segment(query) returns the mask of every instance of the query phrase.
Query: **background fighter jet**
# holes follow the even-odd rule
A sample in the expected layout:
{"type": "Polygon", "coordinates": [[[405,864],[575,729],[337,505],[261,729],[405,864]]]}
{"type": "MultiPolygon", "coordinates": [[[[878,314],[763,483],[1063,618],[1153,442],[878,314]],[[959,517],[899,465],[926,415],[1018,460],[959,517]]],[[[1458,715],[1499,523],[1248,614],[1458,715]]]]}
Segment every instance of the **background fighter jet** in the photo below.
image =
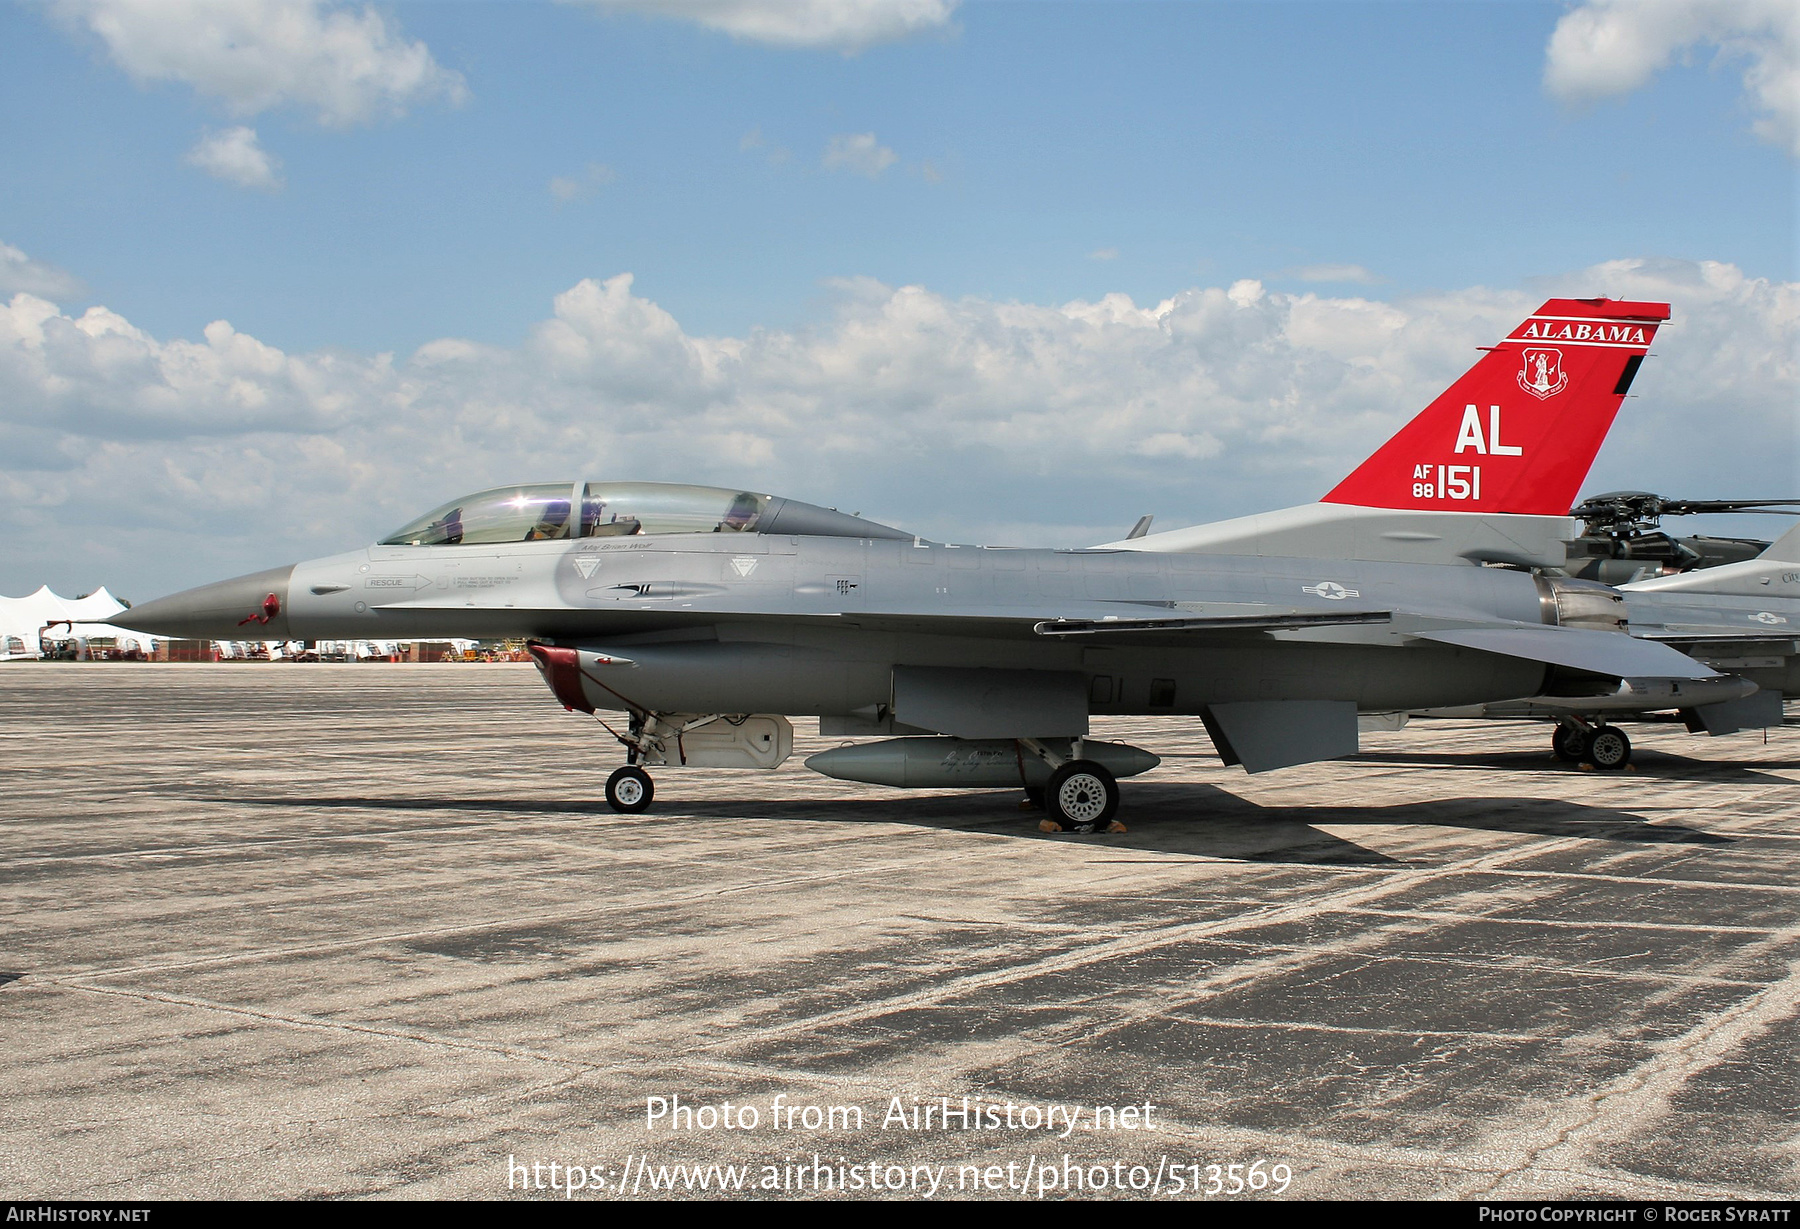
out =
{"type": "Polygon", "coordinates": [[[1131,549],[1015,550],[946,545],[801,502],[731,489],[582,481],[504,488],[454,500],[365,549],[203,587],[135,607],[130,625],[167,636],[241,636],[240,623],[277,638],[526,637],[550,690],[570,710],[619,713],[607,726],[627,752],[605,791],[615,809],[641,810],[653,796],[647,765],[775,768],[791,751],[790,715],[817,715],[824,734],[899,736],[812,756],[807,766],[834,777],[901,785],[1042,787],[1050,827],[1106,828],[1119,805],[1117,779],[1155,766],[1150,752],[1087,740],[1089,714],[1187,714],[1203,720],[1225,762],[1257,772],[1355,752],[1358,714],[1487,703],[1633,679],[1702,684],[1720,679],[1712,668],[1665,645],[1624,634],[1624,597],[1604,585],[1523,571],[1543,551],[1516,522],[1562,518],[1668,306],[1605,300],[1550,300],[1313,509],[1235,523],[1237,550],[1166,548],[1182,531],[1132,540],[1131,549]],[[1299,525],[1309,526],[1317,549],[1299,552],[1299,525]]]}
{"type": "Polygon", "coordinates": [[[1568,573],[1614,585],[1661,575],[1748,561],[1764,552],[1771,544],[1763,540],[1696,535],[1679,537],[1662,530],[1660,521],[1665,516],[1747,513],[1784,515],[1783,509],[1800,504],[1800,500],[1680,500],[1637,491],[1615,491],[1587,498],[1569,513],[1583,525],[1581,535],[1569,543],[1568,573]]]}
{"type": "Polygon", "coordinates": [[[1645,579],[1620,587],[1632,635],[1674,646],[1727,676],[1702,683],[1627,679],[1612,687],[1594,679],[1586,692],[1568,688],[1561,694],[1432,713],[1437,716],[1546,719],[1557,722],[1551,748],[1558,759],[1584,761],[1599,768],[1623,768],[1632,755],[1629,736],[1609,722],[1659,712],[1677,712],[1691,732],[1720,735],[1782,724],[1784,699],[1800,691],[1800,532],[1798,525],[1751,560],[1645,579]]]}

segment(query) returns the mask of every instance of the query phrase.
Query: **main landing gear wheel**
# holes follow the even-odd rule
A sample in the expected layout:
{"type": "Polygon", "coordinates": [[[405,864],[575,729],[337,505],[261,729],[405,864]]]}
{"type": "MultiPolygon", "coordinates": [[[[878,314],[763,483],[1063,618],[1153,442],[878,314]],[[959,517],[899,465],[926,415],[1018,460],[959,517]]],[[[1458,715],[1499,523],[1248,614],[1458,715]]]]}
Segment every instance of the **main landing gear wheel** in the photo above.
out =
{"type": "Polygon", "coordinates": [[[1585,758],[1590,731],[1582,727],[1559,724],[1555,729],[1552,740],[1553,757],[1561,761],[1570,763],[1579,762],[1585,758]]]}
{"type": "Polygon", "coordinates": [[[1066,763],[1052,773],[1045,788],[1045,808],[1048,814],[1041,827],[1046,831],[1073,830],[1080,833],[1103,831],[1124,831],[1124,826],[1112,821],[1121,797],[1115,778],[1103,765],[1090,761],[1077,760],[1066,763]]]}
{"type": "Polygon", "coordinates": [[[644,811],[651,803],[654,791],[653,782],[647,773],[635,765],[627,765],[614,771],[606,782],[605,793],[607,803],[614,811],[622,813],[638,813],[644,811]]]}
{"type": "Polygon", "coordinates": [[[1584,757],[1585,762],[1602,771],[1622,770],[1629,764],[1631,756],[1631,744],[1625,733],[1617,727],[1609,725],[1596,729],[1588,740],[1584,757]]]}

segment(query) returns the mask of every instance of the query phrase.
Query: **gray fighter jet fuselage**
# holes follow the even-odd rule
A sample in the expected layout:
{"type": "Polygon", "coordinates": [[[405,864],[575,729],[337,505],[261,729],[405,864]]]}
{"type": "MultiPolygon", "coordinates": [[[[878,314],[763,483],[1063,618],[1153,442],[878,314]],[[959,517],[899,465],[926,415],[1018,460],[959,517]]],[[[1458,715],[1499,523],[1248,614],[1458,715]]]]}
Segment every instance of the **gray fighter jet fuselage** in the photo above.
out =
{"type": "MultiPolygon", "coordinates": [[[[165,636],[329,639],[528,638],[555,696],[573,710],[627,713],[634,762],[763,765],[749,749],[689,754],[687,731],[750,715],[819,717],[830,734],[944,734],[951,739],[1023,741],[1051,770],[1106,757],[1085,749],[1089,714],[1191,714],[1204,720],[1227,762],[1258,771],[1354,752],[1357,714],[1496,702],[1619,677],[1677,677],[1704,688],[1715,674],[1682,654],[1620,634],[1620,596],[1604,586],[1503,568],[1092,550],[1002,549],[941,544],[809,505],[725,489],[557,483],[470,495],[369,548],[203,587],[133,608],[132,626],[165,636]],[[662,521],[631,507],[660,499],[662,521]],[[731,508],[756,508],[734,523],[731,508]]],[[[838,764],[836,775],[889,771],[838,764]]]]}
{"type": "MultiPolygon", "coordinates": [[[[1414,633],[1475,625],[1544,623],[1540,583],[1521,571],[1321,560],[1179,556],[1120,551],[1001,549],[913,540],[748,534],[616,538],[478,546],[378,546],[234,581],[194,602],[216,603],[220,618],[203,626],[182,623],[184,634],[245,635],[238,622],[275,594],[280,612],[254,634],[293,639],[517,638],[616,650],[635,666],[615,679],[621,693],[649,709],[847,716],[890,707],[890,673],[897,665],[1079,672],[1093,713],[1199,713],[1207,705],[1272,698],[1344,700],[1368,712],[1542,690],[1546,664],[1418,641],[1414,633]]],[[[163,600],[135,612],[139,627],[173,627],[163,600]]]]}

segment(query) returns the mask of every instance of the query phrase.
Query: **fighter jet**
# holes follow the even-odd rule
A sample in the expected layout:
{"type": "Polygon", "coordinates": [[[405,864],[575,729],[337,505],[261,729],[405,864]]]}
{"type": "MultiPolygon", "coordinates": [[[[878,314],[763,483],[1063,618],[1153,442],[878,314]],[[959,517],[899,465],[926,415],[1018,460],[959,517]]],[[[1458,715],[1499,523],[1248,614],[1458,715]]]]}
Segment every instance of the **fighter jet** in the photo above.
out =
{"type": "Polygon", "coordinates": [[[1117,830],[1118,780],[1156,766],[1153,752],[1088,738],[1092,714],[1186,715],[1202,721],[1225,763],[1258,772],[1355,753],[1359,715],[1488,703],[1631,679],[1701,683],[1719,677],[1709,666],[1662,643],[1625,635],[1619,593],[1598,583],[1531,574],[1536,543],[1481,525],[1489,513],[1544,518],[1567,507],[1669,306],[1599,299],[1548,301],[1331,493],[1325,509],[1273,521],[1236,550],[1012,549],[946,544],[797,500],[726,488],[577,480],[499,488],[448,501],[369,547],[201,587],[134,607],[130,626],[167,636],[341,639],[526,637],[546,684],[567,709],[596,716],[625,752],[604,793],[615,810],[641,812],[653,799],[652,767],[776,768],[792,753],[792,715],[817,716],[824,735],[882,738],[813,755],[806,766],[832,777],[906,787],[1018,788],[1041,792],[1047,830],[1117,830]],[[1295,550],[1301,520],[1320,546],[1310,555],[1295,550]]]}
{"type": "Polygon", "coordinates": [[[1424,714],[1432,716],[1549,720],[1556,723],[1551,744],[1554,757],[1603,769],[1623,769],[1631,760],[1631,740],[1615,723],[1660,712],[1677,714],[1690,732],[1717,736],[1783,724],[1785,698],[1800,694],[1800,528],[1796,526],[1751,560],[1650,577],[1620,586],[1624,617],[1632,635],[1675,647],[1722,673],[1711,680],[1591,679],[1555,694],[1424,714]]]}
{"type": "Polygon", "coordinates": [[[1569,543],[1568,574],[1615,584],[1748,561],[1762,554],[1772,543],[1763,540],[1702,535],[1676,536],[1660,528],[1662,516],[1737,514],[1796,515],[1785,510],[1800,504],[1800,500],[1679,500],[1641,491],[1615,491],[1589,497],[1569,513],[1583,525],[1581,535],[1569,543]]]}

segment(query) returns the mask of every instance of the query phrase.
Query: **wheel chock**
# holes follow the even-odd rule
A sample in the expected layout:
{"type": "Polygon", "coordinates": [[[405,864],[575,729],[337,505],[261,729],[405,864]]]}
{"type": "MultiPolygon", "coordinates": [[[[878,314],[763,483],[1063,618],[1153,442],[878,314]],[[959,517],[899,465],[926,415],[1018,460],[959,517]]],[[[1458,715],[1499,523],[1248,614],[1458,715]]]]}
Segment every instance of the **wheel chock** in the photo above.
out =
{"type": "Polygon", "coordinates": [[[1059,833],[1064,831],[1063,827],[1053,819],[1045,818],[1038,823],[1038,831],[1046,833],[1059,833]]]}

